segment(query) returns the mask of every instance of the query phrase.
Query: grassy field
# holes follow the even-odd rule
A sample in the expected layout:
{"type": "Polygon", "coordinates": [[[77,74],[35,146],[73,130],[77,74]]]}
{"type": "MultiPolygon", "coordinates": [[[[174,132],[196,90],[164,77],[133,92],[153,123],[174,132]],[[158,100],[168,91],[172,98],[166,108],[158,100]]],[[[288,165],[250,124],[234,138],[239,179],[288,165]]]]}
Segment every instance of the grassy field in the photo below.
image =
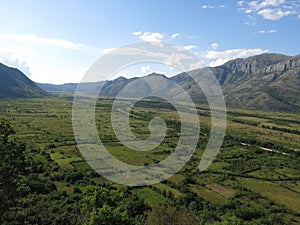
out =
{"type": "MultiPolygon", "coordinates": [[[[180,172],[164,182],[148,187],[132,188],[132,191],[151,205],[162,204],[171,204],[181,198],[187,191],[212,204],[220,207],[236,200],[254,207],[261,207],[267,201],[278,207],[286,208],[284,215],[292,223],[297,224],[300,216],[300,167],[299,163],[300,141],[300,135],[296,132],[300,130],[300,114],[228,109],[228,119],[226,137],[217,157],[210,167],[206,171],[199,173],[198,166],[209,136],[210,123],[209,110],[204,106],[198,106],[201,133],[197,147],[192,158],[180,172]],[[275,151],[264,151],[264,147],[275,151]]],[[[93,172],[82,157],[75,143],[72,126],[72,97],[67,95],[62,95],[58,97],[38,99],[0,101],[0,116],[10,120],[16,131],[15,137],[38,149],[34,156],[35,160],[45,162],[47,154],[52,161],[53,166],[67,174],[77,173],[92,174],[93,172]]],[[[131,113],[139,117],[130,116],[130,123],[132,131],[138,138],[145,139],[150,135],[148,125],[151,118],[158,116],[164,119],[168,125],[167,136],[158,148],[146,152],[134,151],[123,145],[118,141],[111,126],[110,115],[111,100],[102,100],[97,103],[96,118],[99,137],[113,156],[126,163],[139,166],[154,164],[164,159],[171,154],[176,146],[180,136],[180,126],[178,114],[171,109],[163,108],[156,108],[134,107],[131,113]]],[[[58,190],[70,192],[75,186],[82,189],[91,184],[97,185],[98,181],[105,178],[91,176],[88,183],[85,179],[72,179],[54,182],[58,190]]]]}
{"type": "Polygon", "coordinates": [[[241,178],[240,180],[242,184],[246,186],[250,189],[261,194],[274,201],[288,206],[288,207],[296,212],[300,213],[300,203],[299,205],[300,200],[299,193],[289,190],[274,182],[258,180],[257,179],[245,178],[241,178]]]}
{"type": "Polygon", "coordinates": [[[149,188],[145,187],[146,188],[134,189],[136,190],[132,191],[140,197],[144,199],[152,206],[155,206],[158,202],[163,204],[168,202],[168,199],[167,199],[161,195],[149,188]]]}

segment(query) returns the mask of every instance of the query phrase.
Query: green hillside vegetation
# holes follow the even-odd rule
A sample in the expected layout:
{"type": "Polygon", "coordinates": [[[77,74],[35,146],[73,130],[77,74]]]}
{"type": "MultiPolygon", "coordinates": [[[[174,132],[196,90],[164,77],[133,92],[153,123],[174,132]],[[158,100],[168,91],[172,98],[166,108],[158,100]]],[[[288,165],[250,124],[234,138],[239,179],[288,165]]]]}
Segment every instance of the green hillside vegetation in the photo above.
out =
{"type": "Polygon", "coordinates": [[[38,87],[38,86],[25,75],[20,71],[17,69],[6,66],[5,65],[0,63],[0,98],[30,98],[48,96],[47,92],[38,87]]]}

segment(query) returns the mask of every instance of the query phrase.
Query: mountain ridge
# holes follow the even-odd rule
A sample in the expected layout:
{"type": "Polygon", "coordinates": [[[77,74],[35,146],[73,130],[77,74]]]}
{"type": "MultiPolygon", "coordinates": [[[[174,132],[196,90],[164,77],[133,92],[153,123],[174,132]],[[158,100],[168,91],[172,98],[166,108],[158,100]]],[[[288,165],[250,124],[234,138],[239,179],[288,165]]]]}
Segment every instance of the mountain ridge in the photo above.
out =
{"type": "MultiPolygon", "coordinates": [[[[78,83],[68,83],[56,85],[55,84],[43,83],[36,83],[39,87],[48,92],[60,92],[75,93],[77,89],[78,85],[78,83]]],[[[101,88],[104,85],[105,81],[100,81],[98,82],[93,82],[81,83],[82,90],[84,90],[84,93],[88,94],[92,94],[96,93],[97,89],[101,88]]]]}
{"type": "MultiPolygon", "coordinates": [[[[289,56],[273,53],[264,53],[266,54],[257,55],[246,58],[240,58],[232,60],[220,66],[209,68],[215,76],[222,88],[226,103],[229,107],[236,107],[248,109],[255,109],[275,111],[279,111],[300,112],[300,100],[296,97],[300,95],[300,55],[289,56]]],[[[169,78],[167,78],[182,86],[189,94],[195,102],[206,103],[205,97],[198,85],[188,74],[191,73],[195,77],[200,76],[203,71],[208,67],[181,73],[169,78]]],[[[114,97],[125,86],[136,78],[117,80],[110,81],[102,87],[101,95],[114,97]]]]}
{"type": "Polygon", "coordinates": [[[299,111],[300,107],[300,102],[297,98],[300,94],[300,55],[291,56],[287,56],[269,53],[255,56],[244,59],[239,59],[226,63],[222,66],[210,69],[212,69],[222,88],[226,101],[229,106],[240,107],[250,109],[261,109],[275,111],[299,111]],[[225,69],[227,69],[226,73],[222,73],[220,77],[220,70],[225,69]]]}
{"type": "Polygon", "coordinates": [[[13,98],[27,98],[44,97],[49,95],[47,92],[40,88],[31,80],[23,73],[19,70],[15,68],[10,67],[0,63],[0,99],[13,98]]]}
{"type": "MultiPolygon", "coordinates": [[[[231,60],[219,66],[209,68],[219,83],[224,95],[227,106],[249,109],[257,109],[275,111],[300,112],[300,99],[296,97],[300,95],[300,54],[294,56],[290,56],[274,53],[265,53],[245,58],[239,58],[231,60]]],[[[6,66],[0,63],[0,80],[6,82],[1,82],[0,87],[0,98],[37,97],[47,96],[47,94],[44,90],[51,92],[66,92],[75,93],[78,83],[72,83],[60,85],[34,83],[24,74],[17,69],[6,66]]],[[[209,67],[181,73],[169,78],[163,74],[155,73],[149,74],[145,77],[160,76],[171,80],[180,85],[185,89],[195,102],[202,103],[206,103],[205,97],[198,85],[188,74],[193,74],[194,77],[201,76],[201,73],[209,67]]],[[[114,80],[87,83],[81,84],[81,92],[91,94],[98,94],[98,90],[101,90],[100,95],[114,97],[128,84],[139,78],[135,77],[131,78],[120,77],[114,80]]],[[[172,87],[170,87],[170,92],[172,93],[172,87]]]]}

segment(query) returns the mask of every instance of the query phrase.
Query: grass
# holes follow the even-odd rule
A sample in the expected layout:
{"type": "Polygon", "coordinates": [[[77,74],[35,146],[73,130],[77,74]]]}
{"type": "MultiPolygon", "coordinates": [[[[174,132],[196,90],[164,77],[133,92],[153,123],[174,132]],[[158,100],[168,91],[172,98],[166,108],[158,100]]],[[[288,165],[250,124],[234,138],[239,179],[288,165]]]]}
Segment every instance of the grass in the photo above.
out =
{"type": "Polygon", "coordinates": [[[161,195],[151,189],[151,188],[146,187],[144,188],[138,188],[133,190],[133,192],[143,199],[149,204],[152,206],[154,206],[160,204],[168,203],[169,201],[161,195]]]}
{"type": "Polygon", "coordinates": [[[184,176],[180,174],[176,174],[169,178],[169,181],[176,183],[174,184],[179,184],[184,178],[184,176]]]}
{"type": "Polygon", "coordinates": [[[86,171],[90,169],[90,166],[84,161],[73,161],[75,162],[71,162],[71,165],[75,168],[80,171],[86,171]]]}
{"type": "Polygon", "coordinates": [[[171,191],[176,198],[177,198],[183,195],[181,192],[174,188],[171,188],[171,187],[167,185],[162,183],[159,183],[154,185],[155,186],[161,190],[170,191],[171,191]]]}
{"type": "Polygon", "coordinates": [[[207,187],[208,188],[214,192],[215,192],[221,195],[226,198],[230,198],[234,196],[235,191],[224,187],[218,184],[212,183],[213,184],[208,184],[207,187]]]}
{"type": "Polygon", "coordinates": [[[55,153],[51,153],[50,155],[51,159],[55,161],[61,168],[73,168],[73,165],[71,163],[78,161],[82,161],[82,158],[81,157],[77,157],[65,158],[65,156],[60,153],[56,152],[55,153]]]}
{"type": "Polygon", "coordinates": [[[50,155],[51,159],[55,161],[63,158],[64,157],[61,153],[55,152],[56,153],[51,153],[50,155]]]}
{"type": "Polygon", "coordinates": [[[300,194],[286,189],[278,184],[272,182],[259,180],[247,178],[240,178],[241,183],[250,189],[261,194],[266,197],[274,201],[284,205],[298,213],[300,213],[300,194]]]}
{"type": "Polygon", "coordinates": [[[73,186],[67,186],[62,182],[54,182],[58,191],[62,192],[63,191],[67,191],[65,192],[69,193],[73,192],[73,188],[74,190],[73,186]]]}
{"type": "Polygon", "coordinates": [[[195,185],[192,190],[197,194],[202,197],[208,201],[215,203],[221,203],[226,202],[226,200],[227,198],[205,187],[201,186],[195,185]]]}
{"type": "MultiPolygon", "coordinates": [[[[294,211],[300,213],[300,197],[299,156],[293,155],[286,156],[269,152],[257,152],[257,146],[243,146],[237,141],[226,141],[220,150],[215,160],[207,170],[200,173],[198,169],[199,161],[207,143],[208,137],[203,135],[195,154],[195,160],[191,160],[181,171],[169,178],[167,182],[154,185],[160,190],[171,191],[176,199],[185,195],[179,187],[184,185],[206,200],[215,204],[222,204],[234,199],[244,202],[250,202],[248,196],[234,197],[238,189],[243,187],[258,193],[277,204],[282,204],[294,211]],[[194,180],[194,184],[186,184],[185,181],[188,176],[194,180]],[[226,187],[219,185],[226,183],[226,187]]],[[[71,114],[72,106],[72,99],[68,97],[51,98],[20,100],[0,101],[0,116],[10,120],[16,131],[16,137],[28,145],[38,146],[40,149],[34,157],[35,160],[44,160],[41,154],[45,155],[49,154],[51,159],[62,169],[71,172],[76,170],[84,172],[90,170],[90,166],[84,161],[78,149],[74,139],[71,114]]],[[[269,112],[253,110],[228,109],[228,119],[226,135],[236,138],[253,139],[264,143],[271,142],[291,150],[300,151],[300,142],[299,135],[262,128],[261,125],[283,127],[300,130],[300,114],[269,112]],[[259,122],[258,126],[243,124],[231,121],[237,119],[244,121],[259,122]]],[[[103,100],[97,109],[96,119],[99,136],[110,153],[120,160],[129,164],[140,166],[153,164],[164,159],[172,152],[178,141],[178,137],[167,137],[158,148],[147,152],[137,152],[122,145],[116,138],[110,123],[110,115],[109,111],[112,101],[108,100],[103,100]]],[[[164,109],[135,107],[131,113],[147,118],[153,116],[158,116],[169,121],[178,121],[178,114],[172,110],[164,109]]],[[[169,203],[171,201],[149,187],[133,188],[135,193],[151,205],[169,203]]],[[[147,119],[139,119],[132,117],[130,123],[134,133],[141,138],[146,138],[149,132],[147,119]]],[[[209,112],[207,108],[199,105],[200,120],[201,126],[209,130],[210,126],[209,112]]],[[[73,190],[73,185],[62,182],[55,182],[58,190],[70,192],[73,190]]],[[[178,128],[174,126],[167,131],[179,135],[178,128]]],[[[84,190],[86,183],[77,184],[84,190]]],[[[100,179],[105,180],[101,178],[93,178],[96,184],[100,179]]],[[[255,198],[256,204],[261,204],[255,198]]],[[[86,147],[96,147],[90,145],[86,147]]]]}
{"type": "Polygon", "coordinates": [[[56,162],[61,166],[59,167],[66,168],[73,168],[72,164],[71,163],[73,162],[80,161],[83,159],[80,157],[75,157],[71,158],[64,158],[56,160],[56,162]]]}

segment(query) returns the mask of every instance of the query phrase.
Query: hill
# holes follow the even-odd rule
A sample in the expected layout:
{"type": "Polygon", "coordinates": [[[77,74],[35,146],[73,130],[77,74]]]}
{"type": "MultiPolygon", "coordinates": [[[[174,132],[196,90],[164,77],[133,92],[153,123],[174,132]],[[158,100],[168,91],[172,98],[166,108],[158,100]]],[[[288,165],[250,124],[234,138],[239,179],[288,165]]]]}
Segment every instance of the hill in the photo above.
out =
{"type": "Polygon", "coordinates": [[[39,87],[24,74],[19,70],[15,68],[12,68],[0,63],[0,98],[28,98],[43,97],[48,95],[47,92],[46,92],[39,87]]]}
{"type": "MultiPolygon", "coordinates": [[[[227,106],[249,109],[257,109],[275,111],[289,111],[291,112],[300,111],[300,99],[297,97],[300,96],[300,55],[292,56],[287,56],[279,54],[263,54],[245,58],[239,58],[228,62],[220,66],[210,68],[218,81],[223,91],[227,106]]],[[[206,102],[205,97],[195,82],[189,77],[187,73],[182,73],[169,78],[179,84],[188,92],[195,102],[206,102]]],[[[114,96],[125,86],[136,78],[127,79],[122,77],[115,80],[107,82],[103,88],[101,94],[105,96],[114,96]]],[[[197,77],[201,75],[205,69],[199,69],[188,72],[197,77]]],[[[172,86],[168,92],[172,92],[172,86]]]]}
{"type": "MultiPolygon", "coordinates": [[[[37,83],[38,86],[44,90],[48,92],[58,92],[75,93],[78,85],[78,83],[67,83],[59,85],[51,84],[37,83]]],[[[105,81],[102,81],[98,82],[82,83],[81,86],[82,92],[89,94],[97,93],[95,92],[98,90],[104,85],[105,81]]]]}

